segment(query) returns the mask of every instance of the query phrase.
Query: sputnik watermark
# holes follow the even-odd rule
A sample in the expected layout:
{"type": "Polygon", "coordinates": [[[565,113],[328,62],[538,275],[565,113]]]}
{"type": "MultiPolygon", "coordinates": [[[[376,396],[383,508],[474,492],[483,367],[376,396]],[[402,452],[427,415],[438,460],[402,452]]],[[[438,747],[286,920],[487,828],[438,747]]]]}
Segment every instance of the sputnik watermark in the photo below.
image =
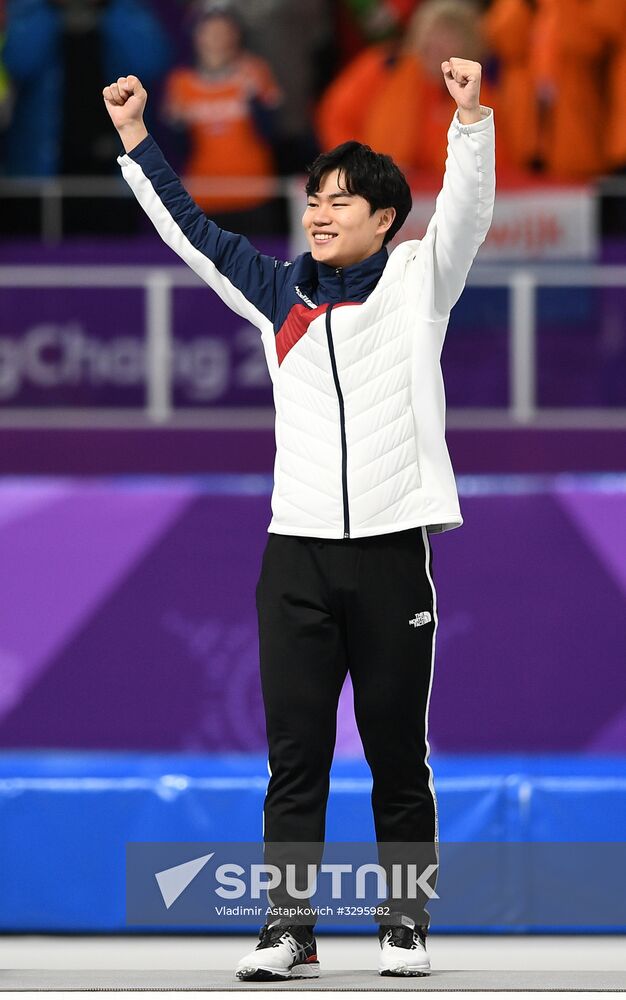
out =
{"type": "MultiPolygon", "coordinates": [[[[309,900],[318,890],[318,876],[330,875],[330,899],[344,900],[347,890],[347,876],[354,880],[354,898],[359,900],[368,898],[372,888],[367,885],[368,877],[375,876],[377,897],[383,899],[387,893],[387,873],[381,865],[369,863],[355,867],[350,864],[322,864],[319,869],[314,863],[306,865],[306,884],[298,886],[303,871],[299,865],[287,863],[284,867],[270,864],[250,864],[248,873],[243,866],[229,862],[218,865],[213,876],[218,884],[214,891],[220,898],[231,900],[245,898],[258,899],[271,890],[284,886],[289,897],[296,900],[309,900]]],[[[391,864],[391,897],[400,898],[406,886],[405,898],[417,899],[420,892],[431,900],[440,898],[428,881],[437,872],[438,865],[430,864],[420,873],[417,864],[391,864]]],[[[168,909],[213,855],[212,853],[154,874],[165,904],[168,909]]]]}
{"type": "Polygon", "coordinates": [[[311,924],[311,912],[324,916],[323,924],[334,929],[388,922],[400,912],[426,924],[429,917],[436,928],[473,930],[496,926],[513,930],[574,928],[584,925],[612,933],[626,927],[626,843],[552,842],[365,843],[359,842],[296,843],[192,842],[135,842],[126,844],[126,923],[135,926],[180,926],[217,929],[252,926],[258,918],[277,909],[296,917],[289,922],[311,924]]]}
{"type": "Polygon", "coordinates": [[[381,913],[385,915],[399,903],[420,911],[426,901],[440,899],[435,887],[439,860],[433,845],[383,844],[378,855],[375,844],[243,843],[185,843],[127,843],[127,923],[150,925],[161,923],[188,924],[205,923],[210,916],[244,919],[262,914],[265,901],[273,909],[280,906],[291,916],[294,912],[305,921],[311,910],[359,918],[381,913]]]}

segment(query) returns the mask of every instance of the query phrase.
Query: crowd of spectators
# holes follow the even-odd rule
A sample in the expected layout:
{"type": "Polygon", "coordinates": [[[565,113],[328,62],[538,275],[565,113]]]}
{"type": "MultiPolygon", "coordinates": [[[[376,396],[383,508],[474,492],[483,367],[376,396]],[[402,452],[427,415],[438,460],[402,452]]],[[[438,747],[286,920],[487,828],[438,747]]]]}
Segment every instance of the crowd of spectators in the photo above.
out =
{"type": "MultiPolygon", "coordinates": [[[[626,59],[626,0],[216,0],[0,0],[0,176],[106,175],[116,171],[117,138],[102,107],[103,84],[132,71],[150,91],[148,124],[177,168],[190,180],[286,176],[303,171],[318,151],[353,137],[392,155],[415,183],[441,177],[451,107],[439,65],[452,54],[481,61],[484,67],[483,102],[496,108],[499,178],[584,181],[626,169],[626,118],[623,100],[626,59]]],[[[198,196],[205,210],[231,222],[234,212],[267,229],[269,196],[239,183],[229,193],[198,196]]]]}

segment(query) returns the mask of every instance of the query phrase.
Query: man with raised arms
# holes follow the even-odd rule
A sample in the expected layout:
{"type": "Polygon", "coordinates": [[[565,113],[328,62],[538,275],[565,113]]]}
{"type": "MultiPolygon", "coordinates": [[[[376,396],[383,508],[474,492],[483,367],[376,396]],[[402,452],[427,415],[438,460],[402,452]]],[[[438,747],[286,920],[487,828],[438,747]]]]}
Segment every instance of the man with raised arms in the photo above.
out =
{"type": "MultiPolygon", "coordinates": [[[[285,263],[257,251],[245,237],[220,230],[193,202],[142,123],[147,94],[137,76],[124,77],[104,88],[104,101],[126,151],[119,159],[124,176],[165,242],[238,314],[259,328],[273,387],[277,448],[269,534],[256,591],[261,679],[268,738],[270,778],[264,802],[265,861],[288,856],[290,845],[313,844],[308,860],[320,864],[339,695],[348,669],[351,675],[356,719],[373,780],[372,804],[380,863],[388,874],[400,855],[437,863],[438,821],[427,733],[437,622],[430,536],[463,524],[445,436],[445,400],[440,357],[451,309],[463,291],[468,271],[491,223],[495,188],[493,112],[479,104],[481,64],[456,57],[443,62],[442,73],[456,108],[448,132],[448,149],[443,186],[425,236],[386,248],[411,211],[411,195],[403,174],[389,157],[351,140],[318,157],[309,171],[302,222],[310,250],[285,263]]],[[[266,981],[319,976],[314,909],[303,905],[296,918],[288,912],[292,900],[282,884],[269,891],[270,908],[257,945],[236,966],[239,979],[266,981]]],[[[405,882],[393,893],[387,880],[388,897],[379,908],[379,973],[386,975],[428,975],[426,895],[405,882]]]]}

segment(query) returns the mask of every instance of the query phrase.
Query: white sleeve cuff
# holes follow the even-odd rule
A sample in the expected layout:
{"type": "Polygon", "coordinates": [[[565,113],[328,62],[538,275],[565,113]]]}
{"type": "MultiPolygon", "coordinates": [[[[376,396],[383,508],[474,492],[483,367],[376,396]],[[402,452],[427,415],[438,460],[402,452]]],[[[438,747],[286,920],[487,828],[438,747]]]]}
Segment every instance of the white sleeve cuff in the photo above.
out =
{"type": "Polygon", "coordinates": [[[481,120],[471,124],[462,124],[459,119],[459,113],[458,108],[455,112],[452,121],[452,123],[460,133],[465,134],[482,131],[490,127],[493,121],[493,109],[480,105],[481,120]]]}

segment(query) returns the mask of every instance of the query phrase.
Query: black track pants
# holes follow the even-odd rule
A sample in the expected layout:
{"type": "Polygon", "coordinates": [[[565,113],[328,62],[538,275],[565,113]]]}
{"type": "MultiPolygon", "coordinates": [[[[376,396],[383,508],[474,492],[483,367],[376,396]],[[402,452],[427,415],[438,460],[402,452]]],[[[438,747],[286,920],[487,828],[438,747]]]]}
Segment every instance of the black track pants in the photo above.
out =
{"type": "MultiPolygon", "coordinates": [[[[372,802],[380,864],[386,863],[384,843],[431,844],[431,856],[438,838],[436,805],[431,772],[427,762],[427,716],[433,665],[437,610],[432,574],[432,553],[426,527],[357,539],[327,539],[269,534],[256,593],[258,615],[261,677],[267,729],[270,777],[264,807],[264,842],[323,842],[330,769],[335,745],[337,702],[348,669],[352,678],[356,722],[373,779],[372,802]]],[[[394,909],[428,925],[421,901],[402,900],[394,909]]],[[[283,905],[277,894],[271,893],[272,904],[283,905]]]]}

